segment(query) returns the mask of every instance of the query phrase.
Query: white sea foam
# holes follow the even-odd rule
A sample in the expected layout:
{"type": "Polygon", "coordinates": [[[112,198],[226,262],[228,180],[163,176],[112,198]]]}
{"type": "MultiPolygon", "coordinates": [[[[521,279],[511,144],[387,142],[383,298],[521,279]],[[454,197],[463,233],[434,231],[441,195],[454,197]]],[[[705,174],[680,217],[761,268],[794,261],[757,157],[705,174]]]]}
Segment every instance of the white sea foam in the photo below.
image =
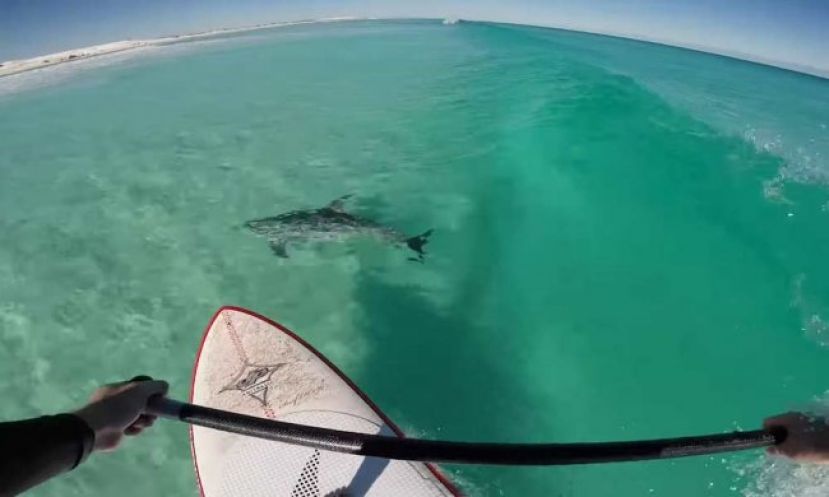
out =
{"type": "Polygon", "coordinates": [[[801,329],[805,336],[814,342],[824,347],[829,347],[829,323],[821,314],[824,309],[819,308],[814,304],[812,299],[807,296],[804,291],[804,286],[806,282],[806,276],[800,273],[795,279],[793,285],[793,295],[791,303],[791,307],[795,309],[799,312],[801,319],[801,329]]]}
{"type": "Polygon", "coordinates": [[[749,143],[757,150],[781,158],[782,162],[767,192],[772,200],[781,200],[785,183],[814,184],[829,188],[829,127],[825,118],[829,115],[829,80],[749,63],[665,47],[652,46],[632,47],[628,41],[610,40],[601,46],[581,40],[569,42],[583,49],[583,59],[616,73],[628,76],[663,98],[670,104],[688,113],[723,134],[737,137],[749,143]],[[655,57],[653,51],[663,51],[665,56],[655,57]]]}
{"type": "Polygon", "coordinates": [[[765,198],[769,200],[786,204],[792,204],[792,201],[785,196],[784,191],[784,179],[778,175],[773,178],[763,182],[763,194],[765,198]]]}
{"type": "MultiPolygon", "coordinates": [[[[741,492],[744,497],[815,497],[829,495],[829,465],[795,463],[783,457],[764,454],[751,460],[746,464],[742,458],[730,466],[730,470],[747,483],[741,492]]],[[[811,403],[798,410],[822,417],[829,415],[829,390],[823,394],[814,398],[811,403]]]]}
{"type": "Polygon", "coordinates": [[[812,314],[806,321],[804,325],[804,331],[808,337],[825,347],[829,347],[829,324],[818,314],[812,314]]]}
{"type": "Polygon", "coordinates": [[[741,492],[744,497],[822,497],[829,494],[829,466],[813,464],[799,464],[780,458],[766,456],[758,459],[746,467],[736,470],[739,475],[750,480],[749,485],[741,492]]]}
{"type": "MultiPolygon", "coordinates": [[[[739,137],[752,145],[757,151],[779,157],[783,161],[776,174],[764,187],[766,197],[774,201],[787,200],[783,193],[785,183],[811,184],[829,188],[829,131],[801,109],[809,106],[808,99],[795,95],[766,95],[750,98],[728,94],[710,95],[703,101],[697,98],[698,89],[684,88],[688,93],[684,95],[667,92],[668,99],[691,111],[693,115],[722,132],[739,137]]],[[[825,91],[829,94],[829,82],[825,91]]],[[[705,91],[717,91],[709,88],[705,91]]]]}

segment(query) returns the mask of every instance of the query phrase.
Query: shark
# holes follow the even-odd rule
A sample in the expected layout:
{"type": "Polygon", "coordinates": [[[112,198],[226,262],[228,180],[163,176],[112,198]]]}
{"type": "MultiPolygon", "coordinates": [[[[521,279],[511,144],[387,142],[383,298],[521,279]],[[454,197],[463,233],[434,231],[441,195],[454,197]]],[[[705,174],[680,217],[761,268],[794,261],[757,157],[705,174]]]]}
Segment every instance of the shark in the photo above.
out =
{"type": "Polygon", "coordinates": [[[349,194],[336,199],[321,208],[289,211],[275,216],[247,221],[244,226],[254,233],[265,238],[274,254],[282,258],[289,258],[288,246],[296,243],[337,241],[351,237],[367,236],[395,246],[405,246],[415,253],[409,260],[423,263],[426,253],[424,248],[434,230],[430,229],[416,236],[409,236],[395,229],[346,211],[345,204],[353,195],[349,194]]]}

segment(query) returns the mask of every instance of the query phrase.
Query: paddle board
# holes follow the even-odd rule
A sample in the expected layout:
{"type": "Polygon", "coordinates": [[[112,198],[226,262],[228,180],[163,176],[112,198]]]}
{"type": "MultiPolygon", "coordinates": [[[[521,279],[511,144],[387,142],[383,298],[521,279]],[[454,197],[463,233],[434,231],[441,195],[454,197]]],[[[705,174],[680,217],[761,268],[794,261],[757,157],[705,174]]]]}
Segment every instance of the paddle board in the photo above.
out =
{"type": "MultiPolygon", "coordinates": [[[[216,313],[205,331],[194,366],[190,402],[210,407],[281,421],[349,431],[403,437],[403,433],[380,409],[325,357],[288,329],[262,316],[242,308],[224,307],[216,313]]],[[[203,427],[191,426],[191,448],[201,495],[205,497],[384,497],[395,496],[418,497],[445,497],[462,495],[434,465],[414,462],[396,461],[323,451],[222,432],[203,427]]]]}

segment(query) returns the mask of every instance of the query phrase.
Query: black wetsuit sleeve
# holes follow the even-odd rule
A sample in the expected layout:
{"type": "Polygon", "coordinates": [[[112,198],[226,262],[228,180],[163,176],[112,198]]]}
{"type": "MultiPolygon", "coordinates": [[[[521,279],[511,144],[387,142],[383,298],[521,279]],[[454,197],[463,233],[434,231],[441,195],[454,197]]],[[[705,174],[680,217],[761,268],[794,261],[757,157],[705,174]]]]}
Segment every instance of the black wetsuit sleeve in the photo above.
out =
{"type": "Polygon", "coordinates": [[[73,469],[86,459],[94,445],[94,433],[83,420],[72,414],[60,414],[19,421],[0,423],[0,497],[14,496],[59,474],[73,469]]]}

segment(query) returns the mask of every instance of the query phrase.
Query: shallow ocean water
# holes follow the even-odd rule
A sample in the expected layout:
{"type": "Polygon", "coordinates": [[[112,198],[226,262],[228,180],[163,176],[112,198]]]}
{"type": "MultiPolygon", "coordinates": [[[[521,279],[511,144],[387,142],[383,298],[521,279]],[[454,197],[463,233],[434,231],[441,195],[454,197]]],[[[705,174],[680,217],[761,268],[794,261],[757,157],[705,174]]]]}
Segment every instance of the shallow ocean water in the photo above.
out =
{"type": "MultiPolygon", "coordinates": [[[[446,26],[437,21],[377,21],[287,27],[42,70],[0,80],[0,364],[3,419],[76,408],[97,384],[145,373],[170,380],[174,397],[187,398],[191,365],[204,326],[220,304],[243,305],[288,325],[330,357],[410,434],[424,437],[502,441],[592,441],[677,436],[757,427],[765,415],[825,402],[829,337],[829,81],[745,62],[647,43],[545,29],[468,23],[446,26]],[[350,210],[412,234],[434,228],[426,263],[411,263],[405,252],[370,239],[291,247],[287,261],[273,256],[264,241],[240,228],[244,220],[318,206],[351,192],[350,210]]],[[[446,467],[471,496],[798,495],[824,494],[829,484],[826,471],[780,466],[756,453],[605,466],[552,468],[446,467]]],[[[41,487],[32,495],[196,495],[186,427],[162,423],[112,456],[97,455],[75,473],[41,487]]]]}

